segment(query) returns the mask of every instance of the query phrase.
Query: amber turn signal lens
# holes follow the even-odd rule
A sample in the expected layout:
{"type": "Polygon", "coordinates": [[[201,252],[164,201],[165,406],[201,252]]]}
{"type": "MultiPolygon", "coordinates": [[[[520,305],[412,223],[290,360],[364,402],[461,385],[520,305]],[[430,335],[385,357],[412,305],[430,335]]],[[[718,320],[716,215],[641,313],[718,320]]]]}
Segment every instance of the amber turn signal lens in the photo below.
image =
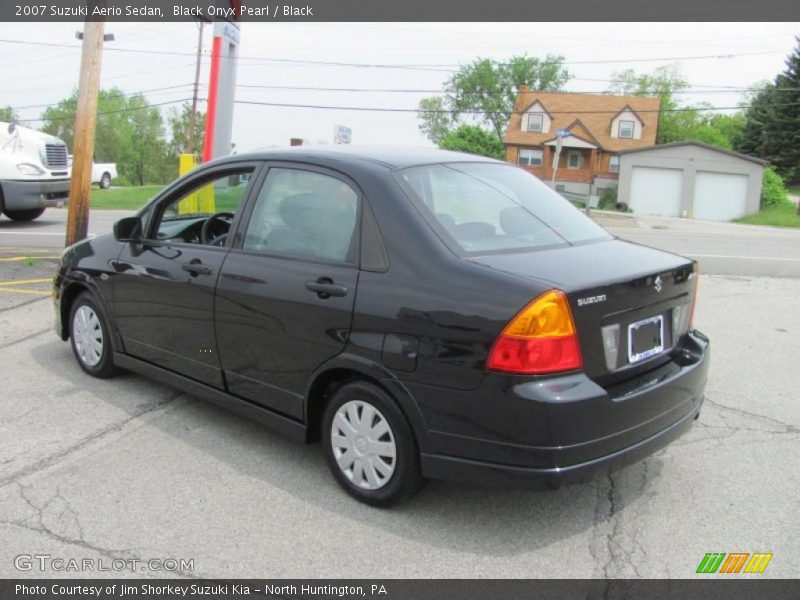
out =
{"type": "Polygon", "coordinates": [[[566,296],[559,290],[550,290],[537,298],[516,315],[503,331],[493,345],[487,360],[487,366],[489,370],[521,374],[542,374],[579,369],[582,364],[581,355],[574,323],[566,296]]]}

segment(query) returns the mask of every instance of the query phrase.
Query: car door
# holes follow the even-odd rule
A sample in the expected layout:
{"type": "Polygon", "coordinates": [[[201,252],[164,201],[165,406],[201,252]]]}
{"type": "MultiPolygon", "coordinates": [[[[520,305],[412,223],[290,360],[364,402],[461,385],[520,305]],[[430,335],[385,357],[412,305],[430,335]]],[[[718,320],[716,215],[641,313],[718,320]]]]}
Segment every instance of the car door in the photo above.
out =
{"type": "Polygon", "coordinates": [[[224,388],[213,325],[214,291],[221,267],[230,245],[228,238],[203,241],[200,237],[203,225],[212,214],[226,212],[227,216],[214,220],[208,236],[215,237],[234,224],[250,189],[250,177],[258,167],[256,163],[230,164],[203,170],[165,193],[145,215],[144,240],[126,245],[114,265],[115,272],[112,293],[116,323],[128,354],[215,387],[224,388]]]}
{"type": "Polygon", "coordinates": [[[218,346],[223,372],[230,392],[297,419],[303,419],[303,400],[310,376],[321,363],[343,350],[350,329],[358,276],[357,260],[358,228],[361,198],[353,183],[335,173],[309,166],[270,165],[258,194],[254,193],[233,247],[223,264],[217,289],[215,317],[218,346]]]}

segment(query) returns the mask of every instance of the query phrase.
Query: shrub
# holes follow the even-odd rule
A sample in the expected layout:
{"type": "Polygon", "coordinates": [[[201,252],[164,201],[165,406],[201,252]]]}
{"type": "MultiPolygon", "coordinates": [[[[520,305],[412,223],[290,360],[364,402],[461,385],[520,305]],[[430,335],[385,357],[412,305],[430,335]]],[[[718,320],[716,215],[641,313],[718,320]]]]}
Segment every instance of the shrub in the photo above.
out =
{"type": "Polygon", "coordinates": [[[613,210],[617,203],[617,186],[612,186],[610,187],[602,188],[599,192],[599,203],[598,208],[604,210],[613,210]]]}
{"type": "Polygon", "coordinates": [[[779,174],[775,171],[773,166],[770,165],[765,168],[764,172],[761,195],[761,208],[778,207],[788,204],[787,190],[783,180],[779,174]]]}

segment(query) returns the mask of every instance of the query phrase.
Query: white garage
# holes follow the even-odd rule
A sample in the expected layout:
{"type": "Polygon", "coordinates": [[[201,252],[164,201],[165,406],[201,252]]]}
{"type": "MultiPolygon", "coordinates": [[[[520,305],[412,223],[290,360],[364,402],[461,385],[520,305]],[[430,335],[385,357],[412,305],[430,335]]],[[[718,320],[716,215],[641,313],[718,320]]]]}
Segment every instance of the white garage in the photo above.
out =
{"type": "Polygon", "coordinates": [[[727,221],[747,215],[747,198],[749,178],[747,175],[728,173],[719,173],[703,171],[698,171],[695,178],[694,205],[693,217],[697,219],[708,220],[727,221]]]}
{"type": "Polygon", "coordinates": [[[698,142],[679,142],[629,150],[620,152],[620,163],[618,201],[624,203],[636,214],[675,217],[690,217],[704,220],[727,221],[759,211],[761,188],[765,161],[698,142]]]}
{"type": "Polygon", "coordinates": [[[634,167],[631,174],[630,197],[629,207],[637,214],[642,214],[677,217],[681,212],[681,194],[683,178],[682,170],[650,167],[634,167]]]}

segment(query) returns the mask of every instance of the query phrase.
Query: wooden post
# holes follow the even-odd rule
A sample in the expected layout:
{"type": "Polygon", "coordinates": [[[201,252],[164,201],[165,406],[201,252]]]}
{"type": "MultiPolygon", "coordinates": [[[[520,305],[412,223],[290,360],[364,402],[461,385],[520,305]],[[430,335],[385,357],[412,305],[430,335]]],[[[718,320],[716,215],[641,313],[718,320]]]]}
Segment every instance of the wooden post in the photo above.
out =
{"type": "Polygon", "coordinates": [[[189,133],[188,148],[187,152],[190,154],[195,154],[195,138],[196,118],[199,89],[199,81],[201,66],[204,22],[199,19],[198,24],[199,29],[196,61],[195,76],[192,105],[190,116],[189,133]]]}
{"type": "Polygon", "coordinates": [[[103,44],[104,40],[104,22],[85,22],[83,35],[81,65],[74,137],[73,158],[66,237],[66,246],[71,245],[87,237],[91,180],[93,161],[103,44]]]}

